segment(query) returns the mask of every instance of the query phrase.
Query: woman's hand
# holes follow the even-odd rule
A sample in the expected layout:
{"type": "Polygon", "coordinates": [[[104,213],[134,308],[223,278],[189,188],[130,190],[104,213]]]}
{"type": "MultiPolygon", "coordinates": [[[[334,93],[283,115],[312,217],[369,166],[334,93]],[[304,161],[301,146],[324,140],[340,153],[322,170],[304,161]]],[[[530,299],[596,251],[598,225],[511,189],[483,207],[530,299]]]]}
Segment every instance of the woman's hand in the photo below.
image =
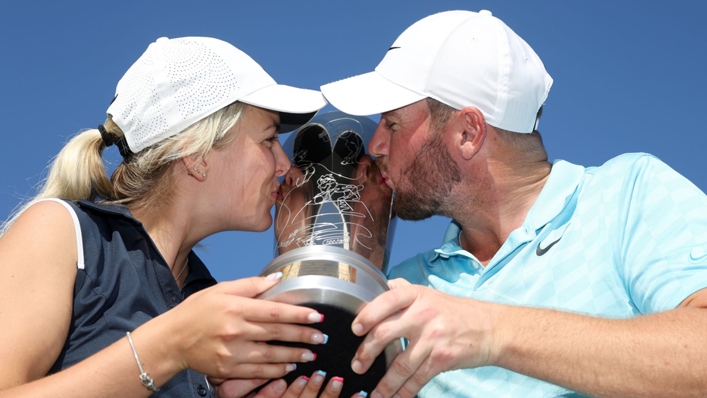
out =
{"type": "Polygon", "coordinates": [[[280,275],[276,274],[268,277],[256,277],[222,283],[193,295],[172,310],[154,320],[161,319],[162,339],[169,343],[162,345],[165,357],[175,358],[180,369],[191,368],[214,378],[223,379],[242,378],[269,379],[280,378],[295,368],[295,363],[313,361],[316,357],[309,349],[269,345],[264,342],[273,340],[314,344],[321,344],[326,336],[312,328],[295,324],[315,324],[323,321],[323,316],[312,309],[254,298],[278,282],[280,275]]]}
{"type": "MultiPolygon", "coordinates": [[[[322,388],[326,375],[324,372],[318,371],[311,375],[311,377],[301,376],[294,380],[289,387],[284,380],[280,379],[271,382],[263,388],[257,393],[248,393],[253,389],[263,384],[265,380],[247,380],[235,379],[223,381],[217,388],[217,398],[238,398],[242,397],[263,398],[314,398],[318,396],[321,398],[338,398],[343,386],[343,379],[339,377],[332,377],[323,389],[322,388]]],[[[354,397],[365,397],[365,395],[355,394],[354,397]]]]}

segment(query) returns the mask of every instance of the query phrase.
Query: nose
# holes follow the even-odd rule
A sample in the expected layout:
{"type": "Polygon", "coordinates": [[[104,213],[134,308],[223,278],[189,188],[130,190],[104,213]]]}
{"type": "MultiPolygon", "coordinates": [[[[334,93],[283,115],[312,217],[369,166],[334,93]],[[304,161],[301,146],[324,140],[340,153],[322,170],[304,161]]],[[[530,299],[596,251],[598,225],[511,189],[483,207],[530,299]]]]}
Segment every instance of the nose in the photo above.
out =
{"type": "Polygon", "coordinates": [[[389,149],[389,135],[384,125],[383,124],[383,120],[381,120],[378,125],[369,143],[368,148],[369,153],[376,157],[388,155],[389,149]]]}
{"type": "Polygon", "coordinates": [[[273,148],[273,152],[275,157],[276,165],[276,177],[282,177],[287,173],[291,166],[290,160],[279,142],[277,142],[273,148]]]}

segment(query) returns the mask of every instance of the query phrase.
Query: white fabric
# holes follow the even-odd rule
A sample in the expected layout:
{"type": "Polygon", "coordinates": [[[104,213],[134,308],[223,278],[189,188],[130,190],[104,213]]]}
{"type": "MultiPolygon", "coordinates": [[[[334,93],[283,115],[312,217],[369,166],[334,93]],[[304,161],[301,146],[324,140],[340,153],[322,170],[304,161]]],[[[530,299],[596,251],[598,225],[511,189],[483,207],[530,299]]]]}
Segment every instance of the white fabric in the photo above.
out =
{"type": "Polygon", "coordinates": [[[328,101],[342,111],[356,115],[366,115],[391,111],[428,97],[433,98],[456,109],[473,106],[481,110],[488,124],[506,130],[529,134],[535,125],[537,112],[546,99],[553,81],[540,59],[529,45],[489,11],[483,10],[478,13],[469,11],[448,11],[429,16],[417,22],[404,31],[392,45],[374,72],[323,85],[321,90],[328,101]]]}
{"type": "Polygon", "coordinates": [[[237,100],[275,111],[299,114],[313,113],[325,106],[326,102],[320,92],[280,85],[256,62],[245,53],[228,43],[217,39],[204,37],[189,37],[170,39],[163,37],[150,45],[145,52],[129,69],[118,83],[115,98],[107,111],[124,133],[129,147],[135,153],[180,132],[189,126],[237,100]]]}
{"type": "Polygon", "coordinates": [[[69,204],[62,200],[54,198],[48,198],[37,201],[36,203],[47,201],[51,201],[56,202],[62,205],[69,212],[72,219],[74,225],[77,244],[77,268],[81,270],[85,268],[84,257],[82,234],[80,225],[77,214],[74,210],[69,204]]]}

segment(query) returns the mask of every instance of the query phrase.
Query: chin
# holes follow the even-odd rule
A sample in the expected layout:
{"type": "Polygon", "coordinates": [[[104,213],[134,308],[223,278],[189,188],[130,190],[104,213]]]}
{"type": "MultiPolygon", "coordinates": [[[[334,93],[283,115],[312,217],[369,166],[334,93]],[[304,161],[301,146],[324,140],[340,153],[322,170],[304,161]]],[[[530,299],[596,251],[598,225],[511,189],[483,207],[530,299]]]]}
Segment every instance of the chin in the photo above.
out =
{"type": "Polygon", "coordinates": [[[263,232],[269,229],[273,222],[272,216],[268,213],[266,218],[258,225],[253,228],[252,231],[257,232],[263,232]]]}

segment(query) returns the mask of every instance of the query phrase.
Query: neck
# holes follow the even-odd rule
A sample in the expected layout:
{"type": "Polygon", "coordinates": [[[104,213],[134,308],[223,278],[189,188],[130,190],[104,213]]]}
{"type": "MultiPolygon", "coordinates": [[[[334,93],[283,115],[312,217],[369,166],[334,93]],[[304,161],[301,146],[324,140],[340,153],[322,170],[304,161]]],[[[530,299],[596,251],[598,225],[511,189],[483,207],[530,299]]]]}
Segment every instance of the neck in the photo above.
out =
{"type": "Polygon", "coordinates": [[[189,212],[179,206],[169,205],[162,205],[159,210],[134,208],[130,209],[134,217],[140,221],[174,275],[179,287],[181,288],[188,274],[188,265],[187,261],[188,255],[201,238],[188,233],[195,230],[187,216],[189,212]]]}
{"type": "Polygon", "coordinates": [[[549,176],[551,165],[545,160],[519,165],[490,159],[482,166],[469,174],[477,177],[470,181],[463,181],[468,185],[461,191],[475,193],[469,202],[468,196],[464,201],[454,206],[456,210],[452,216],[462,227],[460,243],[463,248],[473,254],[484,266],[488,264],[506,240],[512,231],[521,226],[549,176]]]}

